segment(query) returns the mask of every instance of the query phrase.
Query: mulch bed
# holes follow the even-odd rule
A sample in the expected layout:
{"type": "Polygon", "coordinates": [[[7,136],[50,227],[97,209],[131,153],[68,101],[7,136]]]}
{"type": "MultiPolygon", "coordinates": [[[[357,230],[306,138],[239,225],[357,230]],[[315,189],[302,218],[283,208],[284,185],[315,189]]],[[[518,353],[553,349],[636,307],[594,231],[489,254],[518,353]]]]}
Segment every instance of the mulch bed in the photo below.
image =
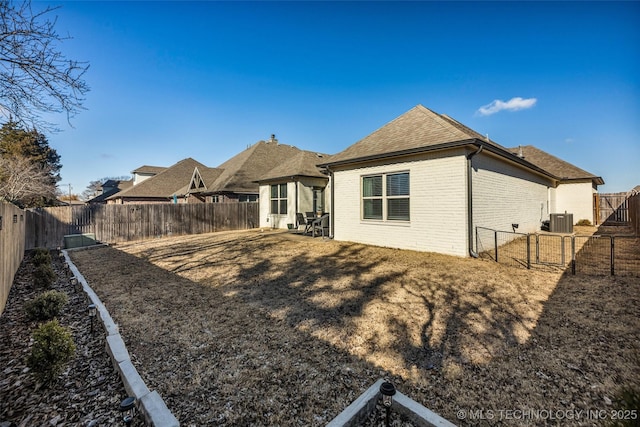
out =
{"type": "Polygon", "coordinates": [[[70,275],[64,267],[64,261],[58,257],[57,251],[52,251],[52,262],[56,278],[52,288],[66,293],[70,299],[58,319],[60,324],[71,329],[76,349],[73,359],[55,383],[49,386],[44,386],[36,381],[26,365],[26,359],[30,352],[31,335],[39,324],[28,320],[24,309],[25,304],[45,290],[33,286],[31,253],[27,253],[15,277],[5,309],[0,318],[0,364],[2,371],[0,382],[0,423],[13,426],[29,427],[34,426],[100,426],[120,424],[121,416],[118,407],[126,392],[105,350],[105,336],[103,330],[96,324],[95,333],[91,333],[87,310],[88,302],[83,292],[76,292],[70,282],[70,275]]]}

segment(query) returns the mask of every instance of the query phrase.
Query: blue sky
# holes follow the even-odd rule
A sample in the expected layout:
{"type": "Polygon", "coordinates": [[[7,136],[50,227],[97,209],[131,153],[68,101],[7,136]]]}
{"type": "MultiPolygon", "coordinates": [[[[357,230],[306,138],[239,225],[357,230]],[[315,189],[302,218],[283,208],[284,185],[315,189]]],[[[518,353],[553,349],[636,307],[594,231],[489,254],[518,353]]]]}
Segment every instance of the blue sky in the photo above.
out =
{"type": "Polygon", "coordinates": [[[67,125],[64,117],[54,118],[63,130],[47,137],[63,159],[61,189],[81,194],[91,180],[128,174],[141,165],[169,166],[189,156],[209,166],[217,166],[255,142],[275,134],[281,143],[331,154],[339,152],[418,104],[452,117],[507,147],[532,144],[605,179],[601,192],[627,191],[640,183],[640,6],[640,2],[491,2],[152,2],[82,2],[35,3],[58,6],[57,32],[73,36],[59,47],[70,58],[90,62],[86,80],[90,87],[84,110],[67,125]]]}

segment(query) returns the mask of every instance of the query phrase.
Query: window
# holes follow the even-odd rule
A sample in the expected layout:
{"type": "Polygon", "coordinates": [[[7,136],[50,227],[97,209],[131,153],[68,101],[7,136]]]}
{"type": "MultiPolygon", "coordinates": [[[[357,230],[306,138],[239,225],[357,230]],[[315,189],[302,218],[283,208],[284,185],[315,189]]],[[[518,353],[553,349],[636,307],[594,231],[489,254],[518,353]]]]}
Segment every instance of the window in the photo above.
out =
{"type": "Polygon", "coordinates": [[[374,219],[383,220],[382,204],[382,197],[383,193],[382,186],[382,175],[378,175],[376,176],[371,176],[363,177],[363,184],[362,189],[363,193],[363,219],[374,219]]]}
{"type": "Polygon", "coordinates": [[[240,194],[238,200],[240,202],[254,202],[258,201],[258,196],[254,194],[240,194]]]}
{"type": "Polygon", "coordinates": [[[320,187],[313,187],[313,211],[316,212],[324,212],[324,188],[320,187]]]}
{"type": "Polygon", "coordinates": [[[277,184],[275,185],[271,185],[271,214],[287,214],[287,184],[277,184]]]}
{"type": "Polygon", "coordinates": [[[376,175],[362,177],[362,219],[396,221],[410,221],[409,185],[410,181],[408,172],[376,175]]]}

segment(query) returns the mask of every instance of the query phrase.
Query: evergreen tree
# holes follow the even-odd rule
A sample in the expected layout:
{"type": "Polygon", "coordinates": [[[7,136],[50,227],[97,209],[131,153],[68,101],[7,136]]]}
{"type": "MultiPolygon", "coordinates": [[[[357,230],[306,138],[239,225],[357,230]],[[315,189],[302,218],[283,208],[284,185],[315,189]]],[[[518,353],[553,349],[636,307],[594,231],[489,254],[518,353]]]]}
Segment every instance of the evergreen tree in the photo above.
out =
{"type": "Polygon", "coordinates": [[[0,127],[0,197],[22,207],[35,207],[55,205],[56,184],[60,181],[59,173],[61,168],[60,157],[56,150],[50,147],[46,136],[35,130],[26,130],[20,127],[16,121],[11,120],[0,127]]]}

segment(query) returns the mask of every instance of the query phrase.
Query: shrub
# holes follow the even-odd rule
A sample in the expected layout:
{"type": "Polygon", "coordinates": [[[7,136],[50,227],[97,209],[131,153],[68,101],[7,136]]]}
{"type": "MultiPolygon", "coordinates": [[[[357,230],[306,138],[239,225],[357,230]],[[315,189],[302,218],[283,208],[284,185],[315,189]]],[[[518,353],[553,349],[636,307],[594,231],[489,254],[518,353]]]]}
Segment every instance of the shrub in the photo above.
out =
{"type": "Polygon", "coordinates": [[[34,269],[33,275],[34,283],[38,286],[42,287],[47,288],[51,286],[55,278],[55,274],[51,265],[52,264],[40,264],[34,269]]]}
{"type": "Polygon", "coordinates": [[[50,265],[52,261],[51,256],[51,255],[48,249],[44,248],[36,248],[35,250],[34,248],[33,261],[34,265],[38,266],[41,265],[45,264],[50,265]]]}
{"type": "Polygon", "coordinates": [[[68,297],[66,293],[53,290],[42,293],[31,301],[27,303],[25,308],[28,316],[32,320],[49,320],[59,315],[62,309],[68,302],[68,297]]]}
{"type": "Polygon", "coordinates": [[[639,384],[634,386],[626,386],[619,390],[614,399],[615,410],[611,411],[618,415],[616,420],[612,419],[609,425],[612,427],[619,427],[636,426],[640,425],[638,412],[640,409],[640,388],[639,384]]]}
{"type": "Polygon", "coordinates": [[[34,332],[32,336],[34,343],[27,361],[27,365],[36,377],[45,384],[53,382],[60,374],[63,370],[65,366],[71,359],[75,351],[75,346],[70,331],[58,323],[57,318],[39,326],[34,332]]]}
{"type": "Polygon", "coordinates": [[[590,226],[592,225],[590,220],[586,219],[581,219],[575,224],[578,226],[590,226]]]}

